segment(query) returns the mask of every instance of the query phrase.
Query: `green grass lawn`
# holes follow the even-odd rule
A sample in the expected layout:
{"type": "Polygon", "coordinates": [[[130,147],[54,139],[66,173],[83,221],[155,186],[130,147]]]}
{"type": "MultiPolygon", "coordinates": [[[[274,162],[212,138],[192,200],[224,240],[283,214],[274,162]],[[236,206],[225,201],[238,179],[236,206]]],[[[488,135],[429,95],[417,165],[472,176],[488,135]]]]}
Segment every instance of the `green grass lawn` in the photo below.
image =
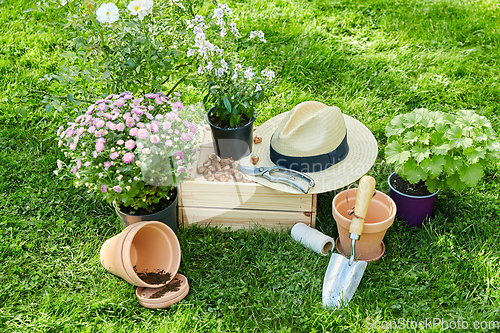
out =
{"type": "MultiPolygon", "coordinates": [[[[191,289],[184,301],[162,310],[151,310],[141,307],[135,299],[135,287],[104,270],[99,262],[99,248],[105,240],[121,231],[120,221],[110,206],[73,187],[70,180],[60,180],[52,173],[61,154],[54,139],[55,129],[65,122],[64,114],[46,111],[40,96],[27,90],[42,88],[39,78],[57,70],[63,52],[70,42],[54,29],[55,14],[24,10],[35,7],[35,1],[0,1],[0,332],[220,332],[254,331],[259,332],[366,332],[375,321],[407,320],[415,322],[437,318],[450,322],[467,321],[470,332],[475,322],[500,321],[500,168],[498,163],[489,164],[479,185],[462,193],[448,191],[439,194],[433,218],[422,229],[410,229],[397,220],[385,236],[386,252],[382,259],[368,265],[358,290],[348,307],[334,311],[321,307],[321,288],[329,257],[322,257],[294,242],[287,231],[252,230],[228,232],[214,228],[191,228],[178,231],[182,254],[180,272],[188,277],[191,289]]],[[[387,177],[391,172],[382,159],[386,141],[383,129],[393,116],[421,107],[448,112],[470,108],[489,118],[500,134],[500,3],[492,0],[467,1],[325,0],[241,0],[227,2],[236,12],[241,30],[264,30],[268,42],[244,52],[254,63],[275,69],[279,82],[276,95],[260,106],[259,124],[305,100],[316,100],[339,107],[368,126],[378,140],[379,156],[370,174],[377,179],[379,190],[388,193],[387,177]]],[[[337,230],[331,214],[331,203],[335,192],[319,195],[317,225],[320,231],[337,238],[337,230]]],[[[196,94],[182,86],[186,95],[194,102],[196,94]]]]}

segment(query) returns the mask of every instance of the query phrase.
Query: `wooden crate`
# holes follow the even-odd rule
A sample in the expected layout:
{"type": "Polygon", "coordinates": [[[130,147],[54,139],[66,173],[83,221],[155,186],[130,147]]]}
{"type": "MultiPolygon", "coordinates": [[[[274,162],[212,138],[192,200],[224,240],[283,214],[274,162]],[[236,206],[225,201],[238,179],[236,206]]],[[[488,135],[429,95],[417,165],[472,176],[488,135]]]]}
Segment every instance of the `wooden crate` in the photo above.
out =
{"type": "MultiPolygon", "coordinates": [[[[194,180],[184,181],[180,187],[180,195],[178,203],[178,214],[179,226],[187,227],[196,224],[229,227],[233,230],[258,226],[269,228],[291,228],[297,221],[315,227],[317,194],[291,194],[278,191],[261,185],[257,183],[244,183],[231,180],[229,182],[207,181],[202,175],[198,175],[193,171],[194,180]]],[[[207,131],[204,135],[202,148],[199,153],[198,163],[203,163],[214,150],[211,133],[207,131]]]]}

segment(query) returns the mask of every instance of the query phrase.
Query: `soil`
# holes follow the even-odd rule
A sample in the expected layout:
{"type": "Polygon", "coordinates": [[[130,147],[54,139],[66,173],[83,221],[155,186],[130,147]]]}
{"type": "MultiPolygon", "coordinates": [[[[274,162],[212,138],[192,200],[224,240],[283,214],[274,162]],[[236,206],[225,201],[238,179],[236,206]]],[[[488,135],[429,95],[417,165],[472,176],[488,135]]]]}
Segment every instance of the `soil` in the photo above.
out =
{"type": "Polygon", "coordinates": [[[390,182],[391,186],[398,191],[405,194],[415,196],[427,196],[431,194],[428,190],[424,182],[420,181],[416,184],[412,184],[402,178],[399,175],[395,174],[391,177],[390,182]]]}
{"type": "MultiPolygon", "coordinates": [[[[228,121],[229,120],[225,121],[222,120],[212,113],[209,116],[209,120],[211,124],[220,128],[228,129],[233,127],[230,126],[230,122],[228,121]]],[[[249,119],[244,115],[242,115],[242,119],[240,123],[240,125],[236,125],[234,128],[242,127],[250,123],[251,119],[249,119]]]]}
{"type": "Polygon", "coordinates": [[[161,199],[158,203],[152,206],[144,208],[139,208],[135,209],[130,206],[126,207],[124,206],[120,207],[120,211],[128,215],[135,215],[140,216],[153,214],[159,212],[168,207],[173,203],[176,197],[176,193],[177,189],[175,187],[168,195],[168,199],[165,197],[161,199]]]}
{"type": "Polygon", "coordinates": [[[160,285],[164,284],[171,279],[171,273],[161,270],[147,271],[139,272],[136,267],[135,265],[133,268],[136,273],[141,280],[149,284],[154,285],[160,285]]]}
{"type": "Polygon", "coordinates": [[[175,292],[180,290],[181,282],[181,280],[174,278],[172,281],[150,296],[149,298],[152,299],[160,298],[168,292],[175,292]]]}

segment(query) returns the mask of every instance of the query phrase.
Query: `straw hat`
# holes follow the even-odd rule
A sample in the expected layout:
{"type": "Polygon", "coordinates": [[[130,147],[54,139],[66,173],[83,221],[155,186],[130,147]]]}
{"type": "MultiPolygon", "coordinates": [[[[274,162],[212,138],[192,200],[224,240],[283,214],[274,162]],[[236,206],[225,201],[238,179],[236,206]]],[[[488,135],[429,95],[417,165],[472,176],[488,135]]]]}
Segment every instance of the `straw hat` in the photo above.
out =
{"type": "MultiPolygon", "coordinates": [[[[260,161],[255,165],[251,164],[250,156],[244,158],[239,162],[243,165],[257,167],[270,167],[278,165],[302,172],[313,178],[316,184],[308,193],[321,193],[337,189],[346,186],[362,177],[374,165],[378,152],[378,146],[375,138],[369,129],[359,121],[342,113],[338,107],[330,106],[314,101],[309,101],[298,104],[290,111],[274,117],[266,122],[255,130],[254,135],[262,138],[262,143],[254,144],[251,156],[258,156],[260,161]]],[[[262,177],[253,177],[254,181],[271,188],[290,193],[303,193],[293,187],[279,183],[273,183],[262,177]]]]}

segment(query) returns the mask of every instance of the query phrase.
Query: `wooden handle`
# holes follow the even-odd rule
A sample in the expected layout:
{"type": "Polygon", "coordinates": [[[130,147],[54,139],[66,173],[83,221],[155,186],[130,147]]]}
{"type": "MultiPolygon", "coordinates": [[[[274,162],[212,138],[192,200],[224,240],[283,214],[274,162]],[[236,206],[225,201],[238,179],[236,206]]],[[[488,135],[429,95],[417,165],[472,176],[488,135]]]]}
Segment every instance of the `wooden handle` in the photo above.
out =
{"type": "Polygon", "coordinates": [[[358,217],[354,216],[350,225],[349,232],[360,236],[362,234],[364,227],[364,218],[366,217],[367,211],[374,193],[376,182],[374,178],[370,176],[363,176],[360,181],[358,186],[355,205],[354,212],[358,217]]]}

